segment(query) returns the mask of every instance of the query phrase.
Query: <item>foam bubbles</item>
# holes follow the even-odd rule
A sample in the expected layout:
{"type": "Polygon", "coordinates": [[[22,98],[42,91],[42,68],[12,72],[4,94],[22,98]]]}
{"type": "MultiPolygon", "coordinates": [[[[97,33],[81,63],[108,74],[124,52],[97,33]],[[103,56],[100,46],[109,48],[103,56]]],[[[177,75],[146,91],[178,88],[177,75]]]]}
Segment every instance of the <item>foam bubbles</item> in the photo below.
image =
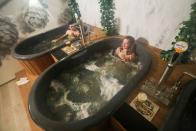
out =
{"type": "MultiPolygon", "coordinates": [[[[68,106],[75,112],[76,116],[75,120],[76,119],[78,120],[86,118],[89,116],[88,110],[90,106],[91,105],[93,104],[89,102],[83,103],[81,103],[73,102],[68,99],[68,95],[70,92],[71,91],[67,91],[65,92],[64,93],[63,97],[61,97],[61,99],[57,102],[55,106],[58,107],[63,105],[67,105],[68,106]]],[[[70,118],[68,118],[72,116],[71,112],[68,112],[68,114],[66,114],[66,119],[65,119],[66,121],[70,120],[70,118]]]]}
{"type": "Polygon", "coordinates": [[[108,53],[104,54],[105,55],[96,54],[96,60],[91,60],[84,64],[76,67],[72,70],[67,71],[63,71],[56,79],[51,81],[50,88],[53,89],[51,94],[48,98],[54,102],[49,104],[50,107],[54,108],[55,112],[53,113],[58,113],[62,114],[63,118],[62,119],[67,122],[70,121],[74,121],[84,119],[95,114],[97,112],[121,90],[126,84],[126,82],[130,80],[141,68],[141,63],[132,63],[126,64],[121,62],[120,60],[108,53]]]}
{"type": "Polygon", "coordinates": [[[96,71],[100,68],[94,64],[96,63],[94,62],[90,62],[92,63],[85,64],[85,68],[91,71],[96,71]]]}
{"type": "Polygon", "coordinates": [[[120,91],[121,88],[122,90],[123,85],[119,84],[118,80],[114,78],[110,77],[111,78],[107,78],[107,77],[103,75],[100,77],[102,85],[100,87],[101,91],[101,95],[105,101],[109,101],[116,93],[120,91]]]}

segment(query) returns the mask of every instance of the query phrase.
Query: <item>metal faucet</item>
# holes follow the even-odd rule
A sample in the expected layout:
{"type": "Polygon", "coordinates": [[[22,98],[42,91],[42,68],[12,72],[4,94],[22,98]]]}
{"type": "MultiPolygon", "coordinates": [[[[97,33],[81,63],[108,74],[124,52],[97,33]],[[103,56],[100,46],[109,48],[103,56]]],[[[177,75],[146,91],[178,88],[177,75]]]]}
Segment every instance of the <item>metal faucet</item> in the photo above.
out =
{"type": "Polygon", "coordinates": [[[184,41],[177,41],[179,42],[175,43],[174,47],[175,51],[170,59],[164,72],[159,81],[158,86],[159,86],[167,80],[171,74],[175,67],[175,66],[180,60],[183,55],[183,54],[188,48],[188,43],[184,41]]]}
{"type": "MultiPolygon", "coordinates": [[[[90,34],[94,34],[96,33],[92,31],[88,31],[88,42],[86,43],[90,43],[91,42],[91,38],[90,34]]],[[[97,39],[97,34],[96,37],[97,39]]]]}
{"type": "Polygon", "coordinates": [[[171,58],[167,65],[167,66],[164,71],[158,83],[158,87],[159,86],[167,80],[172,73],[175,67],[175,66],[179,60],[182,55],[183,54],[181,54],[174,52],[174,53],[171,58]]]}
{"type": "Polygon", "coordinates": [[[78,16],[75,12],[75,16],[78,26],[79,24],[79,28],[81,33],[82,43],[82,45],[85,46],[85,41],[84,32],[83,28],[84,30],[83,25],[83,23],[81,19],[80,20],[80,16],[79,18],[78,16]]]}

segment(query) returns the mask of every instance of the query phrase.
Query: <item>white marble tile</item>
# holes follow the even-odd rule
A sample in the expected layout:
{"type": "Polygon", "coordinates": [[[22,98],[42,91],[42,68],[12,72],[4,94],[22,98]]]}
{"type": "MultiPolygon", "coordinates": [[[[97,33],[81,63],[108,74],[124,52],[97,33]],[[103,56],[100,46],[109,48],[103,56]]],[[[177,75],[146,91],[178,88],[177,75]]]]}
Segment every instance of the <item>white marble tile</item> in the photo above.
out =
{"type": "MultiPolygon", "coordinates": [[[[171,44],[170,44],[178,32],[179,24],[183,21],[189,19],[190,5],[196,0],[114,0],[116,7],[116,17],[120,19],[120,34],[125,35],[132,35],[137,38],[142,37],[146,38],[149,42],[152,45],[162,49],[166,49],[170,48],[171,44]]],[[[85,22],[95,25],[100,26],[100,16],[98,4],[98,0],[77,0],[83,18],[85,22]]]]}
{"type": "MultiPolygon", "coordinates": [[[[142,37],[146,38],[149,42],[152,45],[162,49],[167,49],[172,45],[170,44],[178,32],[179,24],[183,21],[189,19],[190,5],[196,0],[114,0],[115,2],[116,9],[115,13],[116,17],[120,19],[120,34],[125,35],[131,35],[137,38],[142,37]]],[[[78,2],[79,6],[82,16],[82,21],[86,22],[95,26],[101,27],[100,20],[101,15],[100,12],[100,6],[98,3],[99,0],[75,0],[78,2]]],[[[33,35],[37,33],[43,32],[52,28],[59,26],[59,24],[57,20],[60,14],[66,8],[66,4],[62,4],[63,0],[56,0],[58,1],[51,0],[47,0],[48,4],[49,21],[46,28],[41,29],[37,31],[32,34],[33,35]]],[[[23,10],[29,6],[29,1],[23,0],[12,0],[4,6],[0,8],[0,15],[12,17],[16,22],[18,17],[18,16],[23,10]]]]}

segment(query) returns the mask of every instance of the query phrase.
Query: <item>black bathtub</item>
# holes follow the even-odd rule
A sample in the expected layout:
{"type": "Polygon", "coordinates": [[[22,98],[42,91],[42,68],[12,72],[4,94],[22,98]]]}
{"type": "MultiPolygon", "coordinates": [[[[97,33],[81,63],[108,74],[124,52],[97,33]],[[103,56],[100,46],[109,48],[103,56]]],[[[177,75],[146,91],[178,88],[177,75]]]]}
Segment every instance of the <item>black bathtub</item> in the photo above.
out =
{"type": "Polygon", "coordinates": [[[29,97],[29,111],[33,120],[41,127],[45,129],[50,131],[75,130],[82,130],[87,129],[94,126],[102,121],[114,112],[123,102],[127,98],[130,93],[137,85],[146,75],[150,69],[151,63],[151,56],[147,50],[140,44],[138,43],[136,47],[136,51],[140,62],[141,62],[142,66],[138,73],[114,96],[113,96],[111,100],[96,113],[95,114],[84,119],[67,123],[63,121],[53,119],[52,114],[48,108],[46,100],[47,94],[49,91],[48,87],[52,79],[59,75],[61,71],[67,68],[71,68],[87,60],[90,56],[96,52],[100,52],[105,49],[115,49],[120,45],[122,41],[122,37],[109,37],[111,38],[106,38],[102,40],[96,41],[92,44],[76,53],[63,59],[51,66],[41,74],[34,84],[29,97]]]}
{"type": "Polygon", "coordinates": [[[159,130],[160,131],[196,131],[196,79],[193,80],[188,82],[178,97],[178,98],[173,108],[171,109],[169,114],[167,118],[162,126],[159,130]]]}
{"type": "MultiPolygon", "coordinates": [[[[56,43],[51,43],[52,40],[57,38],[62,35],[65,34],[66,30],[68,29],[68,25],[65,25],[58,27],[49,31],[33,36],[22,41],[18,44],[17,44],[12,48],[12,52],[11,53],[14,58],[23,60],[32,59],[43,55],[49,53],[53,52],[65,46],[64,42],[55,44],[56,43]]],[[[85,35],[88,35],[88,33],[90,30],[90,25],[84,24],[84,27],[85,35]]],[[[79,39],[74,39],[73,42],[78,40],[79,39]]]]}

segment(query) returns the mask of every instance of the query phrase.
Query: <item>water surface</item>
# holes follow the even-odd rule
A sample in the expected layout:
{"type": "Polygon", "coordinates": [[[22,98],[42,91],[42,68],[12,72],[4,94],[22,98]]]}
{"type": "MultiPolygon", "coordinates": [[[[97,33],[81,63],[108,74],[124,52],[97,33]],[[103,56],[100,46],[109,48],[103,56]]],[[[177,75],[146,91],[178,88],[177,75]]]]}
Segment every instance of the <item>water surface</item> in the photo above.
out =
{"type": "Polygon", "coordinates": [[[124,63],[119,59],[111,55],[110,51],[107,51],[103,53],[97,53],[93,56],[91,56],[87,62],[77,66],[70,70],[65,70],[60,73],[56,78],[51,81],[50,86],[50,91],[47,97],[47,103],[51,111],[54,115],[57,120],[62,120],[67,122],[71,121],[80,120],[88,117],[94,114],[111,100],[126,84],[141,68],[140,62],[134,62],[124,63]]]}

